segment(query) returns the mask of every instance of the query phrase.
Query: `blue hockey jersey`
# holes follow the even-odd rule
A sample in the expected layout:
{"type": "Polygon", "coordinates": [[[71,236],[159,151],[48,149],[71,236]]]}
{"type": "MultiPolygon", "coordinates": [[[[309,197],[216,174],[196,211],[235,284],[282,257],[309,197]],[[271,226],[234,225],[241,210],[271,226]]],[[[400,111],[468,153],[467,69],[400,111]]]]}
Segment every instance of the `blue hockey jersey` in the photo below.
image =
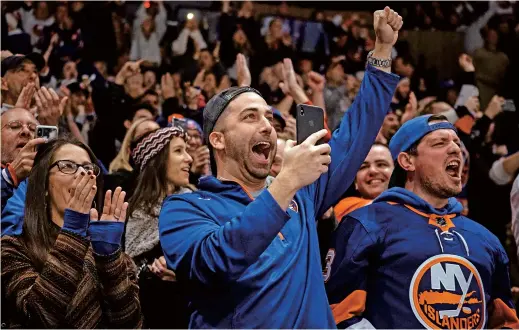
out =
{"type": "Polygon", "coordinates": [[[352,212],[342,220],[327,256],[327,266],[324,275],[328,297],[339,329],[355,325],[371,325],[377,328],[429,328],[450,329],[519,328],[519,324],[512,301],[506,254],[498,239],[481,225],[461,215],[462,205],[452,197],[444,209],[436,209],[413,193],[402,188],[392,188],[381,195],[370,205],[352,212]]]}
{"type": "Polygon", "coordinates": [[[288,210],[284,212],[266,189],[255,200],[238,184],[231,182],[222,182],[213,177],[201,179],[198,191],[191,194],[169,196],[164,202],[159,219],[160,240],[168,266],[175,271],[179,281],[189,286],[191,305],[194,311],[190,321],[190,328],[331,328],[335,326],[324,288],[315,220],[337,201],[350,185],[358,168],[368,153],[387,112],[398,80],[397,76],[368,67],[358,95],[329,142],[332,150],[329,171],[312,184],[297,192],[288,210]]]}

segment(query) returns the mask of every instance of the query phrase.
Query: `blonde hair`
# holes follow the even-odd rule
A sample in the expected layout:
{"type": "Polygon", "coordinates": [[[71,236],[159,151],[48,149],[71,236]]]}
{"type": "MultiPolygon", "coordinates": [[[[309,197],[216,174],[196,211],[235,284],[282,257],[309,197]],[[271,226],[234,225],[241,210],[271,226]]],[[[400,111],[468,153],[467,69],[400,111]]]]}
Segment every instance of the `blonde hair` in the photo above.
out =
{"type": "Polygon", "coordinates": [[[134,168],[129,164],[130,156],[130,147],[132,143],[136,140],[135,133],[139,125],[143,123],[151,120],[147,118],[141,118],[133,123],[127,131],[118,154],[109,165],[109,174],[120,170],[124,170],[132,172],[134,168]]]}

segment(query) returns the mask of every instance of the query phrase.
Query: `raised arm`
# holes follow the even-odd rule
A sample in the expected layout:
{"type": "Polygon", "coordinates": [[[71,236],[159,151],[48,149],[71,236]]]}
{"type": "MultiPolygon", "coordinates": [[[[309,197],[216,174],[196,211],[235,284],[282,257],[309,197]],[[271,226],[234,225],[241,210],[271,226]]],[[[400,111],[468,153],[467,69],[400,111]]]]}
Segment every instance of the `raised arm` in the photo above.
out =
{"type": "Polygon", "coordinates": [[[335,204],[352,183],[358,169],[367,155],[373,143],[389,109],[391,100],[399,80],[398,76],[390,73],[390,66],[391,50],[398,37],[398,32],[402,25],[402,19],[398,14],[386,7],[383,11],[376,11],[374,15],[374,26],[377,36],[375,48],[371,56],[373,65],[368,64],[359,92],[354,102],[344,116],[339,127],[334,133],[329,143],[331,147],[331,162],[328,173],[324,174],[314,184],[307,187],[310,195],[315,201],[316,216],[320,216],[331,206],[335,204]]]}

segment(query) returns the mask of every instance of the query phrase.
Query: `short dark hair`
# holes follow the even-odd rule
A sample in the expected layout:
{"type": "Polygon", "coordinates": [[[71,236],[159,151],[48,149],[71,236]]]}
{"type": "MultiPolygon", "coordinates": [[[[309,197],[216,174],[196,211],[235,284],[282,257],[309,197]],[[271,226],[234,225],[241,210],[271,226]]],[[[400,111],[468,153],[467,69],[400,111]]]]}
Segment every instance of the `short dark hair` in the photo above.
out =
{"type": "Polygon", "coordinates": [[[138,110],[145,110],[149,111],[154,117],[157,115],[155,108],[149,103],[147,102],[144,102],[133,105],[126,113],[126,115],[125,119],[131,121],[133,121],[133,119],[138,110]]]}

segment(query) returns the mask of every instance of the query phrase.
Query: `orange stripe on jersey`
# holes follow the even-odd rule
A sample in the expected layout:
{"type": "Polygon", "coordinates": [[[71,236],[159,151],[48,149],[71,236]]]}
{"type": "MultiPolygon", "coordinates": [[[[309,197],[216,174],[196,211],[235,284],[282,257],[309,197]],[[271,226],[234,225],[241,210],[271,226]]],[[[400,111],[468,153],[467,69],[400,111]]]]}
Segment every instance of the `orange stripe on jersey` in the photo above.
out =
{"type": "Polygon", "coordinates": [[[420,215],[429,219],[429,224],[432,225],[436,226],[442,230],[443,231],[447,231],[451,228],[454,228],[455,226],[451,219],[457,215],[455,214],[443,215],[431,214],[427,214],[416,209],[406,204],[405,203],[405,207],[406,207],[410,210],[420,215]],[[446,221],[443,225],[439,223],[438,222],[438,218],[439,219],[442,218],[446,221]]]}
{"type": "Polygon", "coordinates": [[[365,310],[365,305],[367,294],[367,292],[363,290],[355,290],[343,300],[339,303],[330,305],[336,324],[338,324],[355,316],[360,316],[365,310]]]}
{"type": "Polygon", "coordinates": [[[335,215],[338,222],[340,222],[344,216],[352,212],[357,209],[365,206],[371,203],[372,200],[365,199],[357,197],[348,197],[341,200],[334,208],[335,215]]]}
{"type": "Polygon", "coordinates": [[[515,329],[519,329],[519,320],[514,309],[511,308],[500,299],[499,298],[493,300],[492,304],[489,309],[490,313],[488,326],[489,328],[498,329],[506,328],[515,329]]]}

